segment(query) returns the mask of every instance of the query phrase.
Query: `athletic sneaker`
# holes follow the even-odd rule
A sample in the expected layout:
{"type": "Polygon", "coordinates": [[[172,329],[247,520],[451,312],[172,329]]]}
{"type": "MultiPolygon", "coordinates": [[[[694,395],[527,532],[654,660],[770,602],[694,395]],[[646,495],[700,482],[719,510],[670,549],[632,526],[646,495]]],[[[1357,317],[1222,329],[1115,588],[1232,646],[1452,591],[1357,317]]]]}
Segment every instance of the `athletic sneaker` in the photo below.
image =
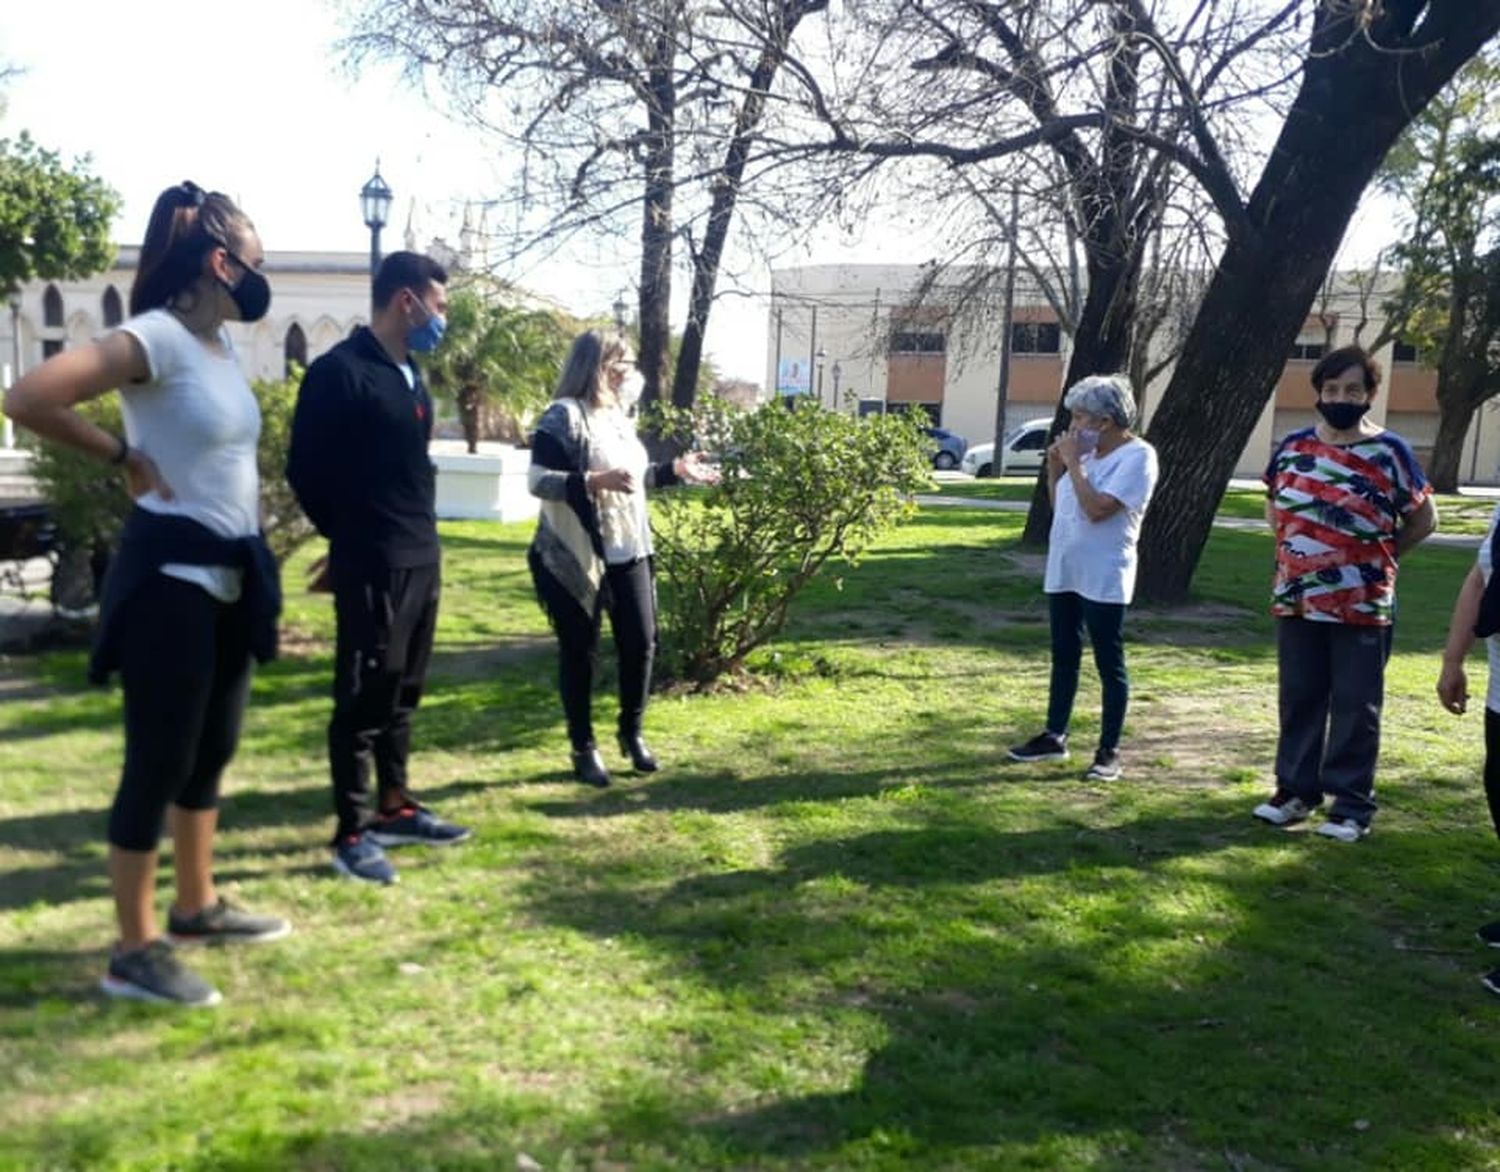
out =
{"type": "Polygon", "coordinates": [[[1111,781],[1119,779],[1122,775],[1122,769],[1117,750],[1106,750],[1101,748],[1096,753],[1093,763],[1086,772],[1085,779],[1099,781],[1111,781]]]}
{"type": "Polygon", "coordinates": [[[1481,983],[1491,992],[1500,995],[1500,969],[1495,969],[1484,975],[1481,979],[1481,983]]]}
{"type": "Polygon", "coordinates": [[[280,939],[291,933],[290,922],[280,917],[250,913],[221,898],[215,905],[203,909],[191,917],[182,916],[175,908],[169,913],[168,936],[173,944],[239,942],[265,942],[280,939]]]}
{"type": "Polygon", "coordinates": [[[199,976],[181,964],[169,943],[158,938],[140,949],[113,953],[100,987],[108,996],[159,1004],[171,1004],[189,1007],[208,1007],[221,1003],[221,994],[199,976]]]}
{"type": "Polygon", "coordinates": [[[1023,762],[1038,762],[1067,759],[1069,755],[1066,745],[1066,735],[1059,736],[1049,731],[1044,731],[1024,744],[1012,747],[1008,751],[1008,755],[1011,760],[1023,762]]]}
{"type": "Polygon", "coordinates": [[[1500,920],[1483,925],[1476,933],[1479,940],[1486,945],[1493,948],[1500,948],[1500,920]]]}
{"type": "Polygon", "coordinates": [[[1317,829],[1317,835],[1347,843],[1356,842],[1370,834],[1370,828],[1352,819],[1339,817],[1331,817],[1317,829]]]}
{"type": "Polygon", "coordinates": [[[405,806],[396,813],[377,818],[366,830],[366,836],[380,847],[393,847],[407,845],[449,845],[464,841],[472,835],[469,828],[443,821],[421,806],[405,806]]]}
{"type": "Polygon", "coordinates": [[[1254,808],[1252,812],[1254,817],[1271,824],[1281,826],[1289,826],[1306,820],[1317,806],[1309,804],[1289,791],[1278,789],[1270,799],[1254,808]]]}
{"type": "Polygon", "coordinates": [[[334,848],[332,864],[337,871],[349,878],[369,882],[390,885],[399,880],[395,869],[380,846],[367,833],[348,836],[334,848]]]}

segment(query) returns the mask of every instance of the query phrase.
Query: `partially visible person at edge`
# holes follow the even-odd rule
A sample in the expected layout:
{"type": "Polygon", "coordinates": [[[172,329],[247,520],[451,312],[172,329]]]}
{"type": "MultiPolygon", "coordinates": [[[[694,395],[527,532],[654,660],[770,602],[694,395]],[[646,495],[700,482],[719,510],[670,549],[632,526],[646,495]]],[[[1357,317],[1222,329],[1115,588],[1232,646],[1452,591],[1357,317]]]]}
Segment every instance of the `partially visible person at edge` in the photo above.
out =
{"type": "MultiPolygon", "coordinates": [[[[1500,543],[1500,505],[1491,516],[1489,531],[1479,549],[1476,562],[1461,587],[1455,603],[1437,687],[1438,698],[1448,711],[1461,715],[1466,711],[1469,695],[1464,662],[1477,636],[1486,639],[1488,660],[1488,683],[1484,709],[1484,747],[1483,784],[1493,825],[1500,836],[1500,576],[1495,575],[1500,543]]],[[[1500,948],[1500,919],[1480,926],[1477,933],[1479,940],[1491,948],[1500,948]]],[[[1500,968],[1493,969],[1480,979],[1487,989],[1500,996],[1500,968]]]]}
{"type": "Polygon", "coordinates": [[[715,481],[716,474],[697,452],[666,462],[651,464],[630,416],[644,383],[623,338],[590,330],[574,340],[551,405],[539,420],[532,442],[529,488],[542,501],[538,528],[527,556],[537,593],[558,637],[560,657],[560,686],[576,779],[591,786],[607,787],[612,780],[595,743],[591,712],[591,689],[602,611],[609,613],[619,659],[619,711],[617,737],[621,752],[640,773],[658,770],[658,762],[642,738],[642,723],[649,693],[657,630],[652,543],[645,489],[715,481]]]}
{"type": "Polygon", "coordinates": [[[190,1007],[217,1004],[221,993],[188,967],[157,928],[154,885],[164,816],[174,842],[175,897],[166,924],[171,942],[270,940],[290,932],[286,919],[247,912],[219,896],[211,867],[221,775],[235,752],[250,686],[253,661],[274,657],[280,590],[276,565],[260,533],[257,459],[261,413],[223,323],[258,321],[270,306],[261,243],[251,221],[225,196],[186,182],[162,192],[152,211],[130,296],[130,319],[93,344],[63,351],[17,382],[5,397],[5,411],[21,426],[121,471],[133,501],[104,590],[89,677],[101,684],[117,669],[122,681],[125,734],[124,765],[108,821],[109,868],[120,933],[101,985],[110,996],[190,1007]],[[85,419],[76,406],[120,387],[125,436],[112,435],[85,419]]]}
{"type": "Polygon", "coordinates": [[[398,878],[384,848],[418,844],[447,845],[467,839],[469,829],[441,820],[417,800],[408,781],[413,715],[421,700],[432,649],[440,595],[440,550],[435,513],[435,470],[427,452],[432,430],[432,401],[411,354],[432,351],[445,333],[447,272],[430,257],[400,250],[382,260],[373,283],[373,320],[313,362],[303,377],[293,420],[286,476],[306,514],[330,544],[326,562],[315,566],[321,585],[331,584],[336,615],[336,658],[328,748],[336,822],[332,843],[334,869],[353,879],[389,885],[398,878]],[[373,808],[369,797],[372,766],[378,791],[373,808]]]}
{"type": "Polygon", "coordinates": [[[1066,759],[1068,730],[1079,680],[1083,635],[1086,628],[1103,690],[1099,743],[1085,778],[1108,781],[1122,776],[1119,748],[1129,699],[1129,681],[1124,652],[1123,621],[1135,589],[1138,535],[1159,475],[1155,448],[1131,432],[1137,409],[1128,379],[1122,375],[1086,377],[1067,391],[1063,403],[1071,414],[1070,429],[1058,437],[1048,449],[1048,482],[1053,511],[1043,589],[1048,597],[1051,638],[1051,671],[1045,730],[1029,741],[1009,749],[1010,758],[1024,763],[1066,759]]]}
{"type": "Polygon", "coordinates": [[[1286,436],[1276,447],[1264,478],[1269,489],[1265,515],[1275,531],[1276,555],[1271,611],[1276,618],[1280,725],[1273,796],[1253,810],[1254,817],[1283,828],[1304,821],[1331,795],[1333,805],[1317,833],[1340,842],[1355,842],[1368,834],[1376,808],[1374,793],[1386,661],[1390,653],[1399,557],[1435,531],[1437,518],[1430,487],[1407,441],[1367,418],[1380,378],[1380,367],[1357,345],[1331,351],[1314,366],[1311,377],[1321,422],[1286,436]]]}

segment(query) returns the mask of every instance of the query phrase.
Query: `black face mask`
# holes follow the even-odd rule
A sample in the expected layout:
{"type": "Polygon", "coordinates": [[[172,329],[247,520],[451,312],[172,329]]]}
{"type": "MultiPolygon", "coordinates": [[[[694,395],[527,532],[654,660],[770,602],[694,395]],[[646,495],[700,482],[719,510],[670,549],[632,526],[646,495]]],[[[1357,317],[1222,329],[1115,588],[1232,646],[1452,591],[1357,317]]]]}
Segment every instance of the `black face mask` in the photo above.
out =
{"type": "Polygon", "coordinates": [[[1362,404],[1346,402],[1329,402],[1319,399],[1315,405],[1317,410],[1333,429],[1340,431],[1346,431],[1354,428],[1370,408],[1371,404],[1367,403],[1362,404]]]}
{"type": "Polygon", "coordinates": [[[268,310],[271,298],[269,284],[264,275],[249,266],[225,245],[225,250],[231,259],[244,270],[244,274],[238,283],[232,286],[222,282],[235,304],[241,321],[248,323],[257,321],[264,317],[268,310]]]}

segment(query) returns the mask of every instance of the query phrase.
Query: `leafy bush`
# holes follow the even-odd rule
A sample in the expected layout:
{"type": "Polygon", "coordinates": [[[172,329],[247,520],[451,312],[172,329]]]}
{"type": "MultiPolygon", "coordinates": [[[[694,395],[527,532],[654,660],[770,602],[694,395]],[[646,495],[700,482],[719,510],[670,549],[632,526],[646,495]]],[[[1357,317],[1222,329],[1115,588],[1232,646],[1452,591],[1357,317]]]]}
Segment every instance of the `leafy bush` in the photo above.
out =
{"type": "MultiPolygon", "coordinates": [[[[66,447],[33,441],[35,452],[33,472],[50,507],[65,544],[75,549],[113,547],[132,504],[120,473],[66,447]]],[[[256,380],[252,385],[261,409],[262,421],[257,460],[260,478],[262,522],[270,548],[280,562],[315,534],[311,523],[304,517],[283,475],[300,371],[283,380],[256,380]]],[[[119,397],[111,394],[79,406],[79,411],[97,425],[118,435],[124,432],[119,397]]]]}
{"type": "Polygon", "coordinates": [[[660,431],[719,453],[722,483],[699,493],[666,492],[657,498],[656,555],[665,598],[662,609],[662,675],[702,686],[743,668],[746,657],[781,631],[794,598],[831,560],[855,566],[862,551],[875,539],[913,514],[912,493],[932,486],[926,443],[915,418],[891,415],[860,419],[805,403],[791,409],[773,402],[752,413],[739,413],[721,401],[706,398],[691,413],[662,411],[660,431]]]}

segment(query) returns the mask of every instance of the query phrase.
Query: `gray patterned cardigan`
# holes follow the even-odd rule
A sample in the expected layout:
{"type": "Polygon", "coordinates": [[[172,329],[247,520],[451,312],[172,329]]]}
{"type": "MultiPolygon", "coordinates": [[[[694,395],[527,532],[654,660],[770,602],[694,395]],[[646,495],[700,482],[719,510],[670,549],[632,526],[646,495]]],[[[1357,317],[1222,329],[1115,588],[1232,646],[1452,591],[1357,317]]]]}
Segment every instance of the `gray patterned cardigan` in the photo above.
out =
{"type": "MultiPolygon", "coordinates": [[[[604,582],[605,564],[600,524],[586,487],[591,441],[587,413],[580,399],[566,398],[554,401],[539,420],[531,441],[532,458],[528,478],[529,490],[541,501],[539,526],[528,552],[528,562],[545,610],[547,601],[539,586],[543,576],[557,582],[590,621],[597,614],[604,582]]],[[[680,483],[670,461],[648,465],[646,487],[666,487],[680,483]]]]}

